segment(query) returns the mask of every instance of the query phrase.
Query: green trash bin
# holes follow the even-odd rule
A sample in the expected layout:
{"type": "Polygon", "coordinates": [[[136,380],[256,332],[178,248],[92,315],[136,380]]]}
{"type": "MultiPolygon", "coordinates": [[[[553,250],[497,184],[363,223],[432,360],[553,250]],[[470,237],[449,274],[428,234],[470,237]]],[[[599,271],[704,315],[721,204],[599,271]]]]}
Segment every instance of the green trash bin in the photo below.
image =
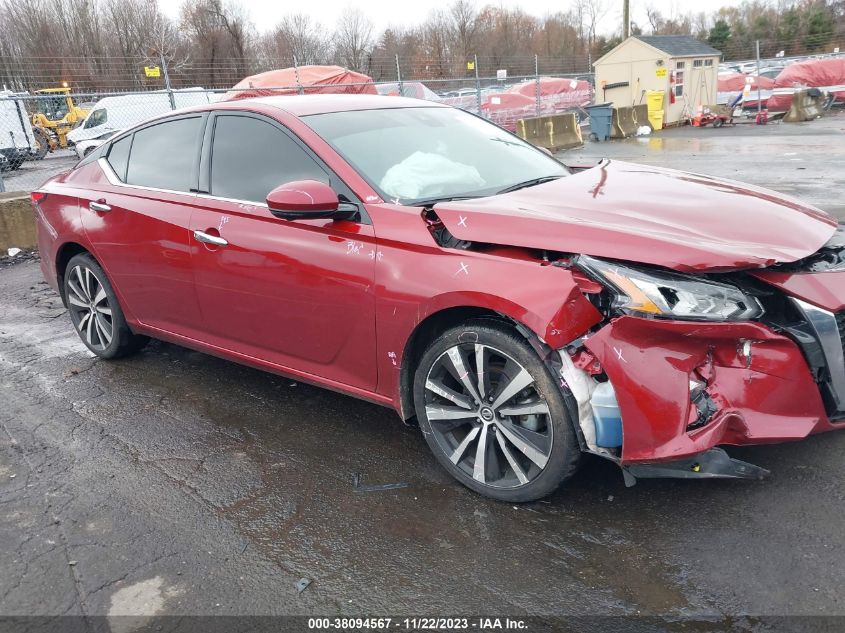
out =
{"type": "Polygon", "coordinates": [[[612,114],[613,108],[612,103],[603,103],[585,107],[590,116],[590,128],[591,132],[590,136],[593,140],[600,141],[606,141],[611,137],[612,121],[612,114]]]}

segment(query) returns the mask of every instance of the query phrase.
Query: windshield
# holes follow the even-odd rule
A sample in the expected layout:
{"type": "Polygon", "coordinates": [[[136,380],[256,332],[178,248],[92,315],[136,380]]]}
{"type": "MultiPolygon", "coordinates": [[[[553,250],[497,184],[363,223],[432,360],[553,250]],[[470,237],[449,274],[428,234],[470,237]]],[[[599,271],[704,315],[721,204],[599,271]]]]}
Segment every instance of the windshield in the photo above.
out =
{"type": "Polygon", "coordinates": [[[107,122],[107,110],[103,108],[92,111],[87,118],[82,128],[88,129],[103,125],[107,122]]]}
{"type": "Polygon", "coordinates": [[[49,96],[38,98],[37,103],[38,111],[44,113],[47,118],[53,120],[61,119],[68,113],[67,102],[65,96],[49,96]]]}
{"type": "Polygon", "coordinates": [[[560,177],[570,173],[563,165],[542,151],[488,122],[458,109],[437,107],[420,107],[339,112],[307,116],[302,119],[353,166],[386,199],[408,204],[439,199],[487,196],[530,181],[560,177]]]}

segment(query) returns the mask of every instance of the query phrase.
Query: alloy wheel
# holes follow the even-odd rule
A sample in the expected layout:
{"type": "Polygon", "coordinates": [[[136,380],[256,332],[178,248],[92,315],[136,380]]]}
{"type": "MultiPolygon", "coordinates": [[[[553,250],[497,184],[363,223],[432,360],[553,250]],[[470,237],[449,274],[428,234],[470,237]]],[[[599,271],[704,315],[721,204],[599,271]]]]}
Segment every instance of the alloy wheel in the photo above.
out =
{"type": "Polygon", "coordinates": [[[428,373],[425,384],[425,413],[438,446],[455,466],[478,483],[495,488],[516,488],[527,484],[539,476],[548,463],[552,450],[553,430],[548,403],[542,397],[531,374],[518,362],[503,352],[491,346],[478,343],[469,343],[452,346],[436,359],[428,373]]]}
{"type": "Polygon", "coordinates": [[[105,288],[92,269],[79,265],[70,270],[67,285],[67,300],[72,320],[80,335],[93,350],[101,351],[110,345],[114,334],[114,327],[112,315],[112,309],[105,288]]]}

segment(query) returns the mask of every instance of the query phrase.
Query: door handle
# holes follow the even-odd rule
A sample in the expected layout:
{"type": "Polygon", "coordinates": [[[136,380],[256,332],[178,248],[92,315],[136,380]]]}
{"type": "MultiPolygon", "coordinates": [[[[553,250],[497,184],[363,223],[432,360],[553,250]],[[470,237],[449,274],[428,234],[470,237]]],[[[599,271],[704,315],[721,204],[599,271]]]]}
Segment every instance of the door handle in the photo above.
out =
{"type": "Polygon", "coordinates": [[[200,242],[209,244],[217,246],[228,246],[228,241],[221,237],[208,234],[201,231],[197,230],[193,232],[193,234],[195,239],[200,242]]]}
{"type": "Polygon", "coordinates": [[[111,211],[111,207],[103,202],[99,202],[91,201],[88,206],[90,210],[97,212],[104,213],[111,211]]]}

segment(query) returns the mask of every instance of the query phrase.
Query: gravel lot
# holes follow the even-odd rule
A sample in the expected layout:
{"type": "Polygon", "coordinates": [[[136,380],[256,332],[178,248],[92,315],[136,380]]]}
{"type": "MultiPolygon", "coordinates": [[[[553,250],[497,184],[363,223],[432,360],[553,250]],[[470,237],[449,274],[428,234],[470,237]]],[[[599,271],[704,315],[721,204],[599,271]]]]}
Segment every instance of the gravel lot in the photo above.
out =
{"type": "MultiPolygon", "coordinates": [[[[587,620],[583,629],[572,616],[658,616],[665,631],[840,631],[845,609],[842,589],[845,565],[845,433],[821,435],[798,443],[729,451],[732,455],[772,470],[766,482],[646,480],[627,490],[614,466],[591,459],[571,483],[547,501],[515,507],[486,500],[455,484],[435,463],[417,431],[403,426],[392,411],[164,343],[154,343],[138,356],[114,362],[98,362],[77,339],[58,297],[43,283],[37,262],[25,261],[0,271],[0,616],[71,615],[58,630],[176,630],[179,620],[96,619],[104,615],[542,615],[555,630],[654,630],[646,619],[627,624],[611,618],[587,620]],[[398,489],[378,489],[382,484],[406,484],[398,489]],[[301,578],[311,583],[299,592],[301,578]]],[[[730,130],[675,130],[650,139],[590,145],[565,155],[589,162],[604,155],[731,176],[795,193],[844,217],[843,116],[811,124],[730,130]]],[[[249,630],[238,620],[214,620],[228,630],[249,630]]],[[[23,631],[45,622],[19,619],[23,631]]]]}

